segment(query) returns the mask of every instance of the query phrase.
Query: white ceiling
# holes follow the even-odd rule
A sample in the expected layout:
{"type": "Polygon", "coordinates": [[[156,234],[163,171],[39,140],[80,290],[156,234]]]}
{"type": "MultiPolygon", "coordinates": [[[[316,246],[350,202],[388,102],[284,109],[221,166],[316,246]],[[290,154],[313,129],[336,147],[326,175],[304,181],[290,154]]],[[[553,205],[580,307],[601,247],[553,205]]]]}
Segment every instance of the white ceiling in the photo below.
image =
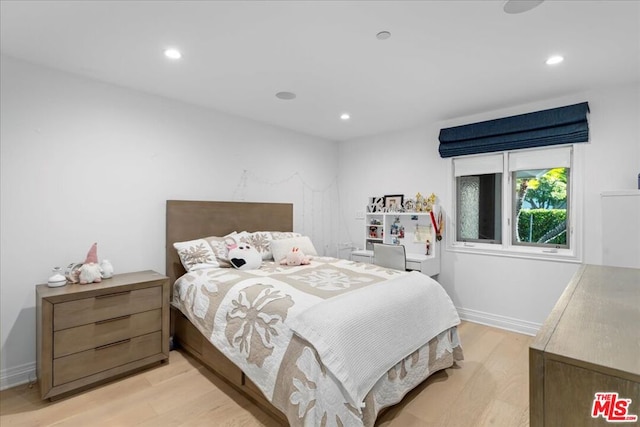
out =
{"type": "Polygon", "coordinates": [[[502,1],[46,1],[0,1],[0,6],[0,49],[3,54],[161,96],[203,106],[333,140],[345,140],[564,95],[599,87],[640,81],[640,1],[548,0],[529,12],[517,15],[505,14],[502,1]],[[181,50],[184,58],[174,63],[163,56],[163,50],[171,45],[181,50]],[[565,55],[565,62],[552,68],[543,63],[548,56],[558,53],[565,55]],[[285,102],[274,96],[279,91],[295,91],[297,99],[285,102]],[[388,40],[378,41],[376,33],[385,30],[393,34],[388,40]],[[344,123],[338,118],[342,112],[349,112],[353,119],[344,123]]]}

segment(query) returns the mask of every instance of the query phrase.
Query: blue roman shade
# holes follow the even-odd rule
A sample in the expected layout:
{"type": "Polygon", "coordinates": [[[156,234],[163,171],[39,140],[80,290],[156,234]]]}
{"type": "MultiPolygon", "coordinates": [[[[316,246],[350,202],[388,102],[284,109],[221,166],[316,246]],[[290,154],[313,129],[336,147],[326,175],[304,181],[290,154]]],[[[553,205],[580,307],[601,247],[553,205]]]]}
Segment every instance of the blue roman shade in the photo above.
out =
{"type": "Polygon", "coordinates": [[[439,148],[440,156],[444,158],[474,154],[574,143],[587,142],[589,138],[588,116],[589,110],[588,102],[577,104],[481,122],[448,128],[441,129],[439,136],[440,144],[439,148]]]}

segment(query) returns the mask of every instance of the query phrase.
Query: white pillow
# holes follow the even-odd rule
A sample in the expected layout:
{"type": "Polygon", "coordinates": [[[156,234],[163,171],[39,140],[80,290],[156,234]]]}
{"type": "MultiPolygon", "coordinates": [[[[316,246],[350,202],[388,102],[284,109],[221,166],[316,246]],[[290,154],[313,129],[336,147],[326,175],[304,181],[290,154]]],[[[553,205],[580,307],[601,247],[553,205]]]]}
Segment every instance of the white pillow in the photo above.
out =
{"type": "Polygon", "coordinates": [[[231,268],[232,266],[229,260],[228,256],[228,252],[227,245],[236,242],[229,238],[237,233],[235,231],[229,235],[223,237],[213,236],[205,238],[215,255],[217,262],[221,268],[231,268]]]}
{"type": "Polygon", "coordinates": [[[272,255],[270,247],[270,243],[272,239],[272,235],[271,232],[265,231],[259,231],[250,233],[248,243],[256,249],[261,256],[262,260],[267,260],[272,259],[272,255]]]}
{"type": "Polygon", "coordinates": [[[192,241],[178,242],[174,243],[173,245],[177,252],[184,267],[187,272],[208,268],[215,268],[219,267],[216,256],[208,242],[203,239],[197,239],[192,241]]]}
{"type": "Polygon", "coordinates": [[[302,234],[295,232],[289,232],[271,231],[272,239],[277,240],[281,239],[285,239],[295,237],[300,237],[303,235],[302,234]]]}
{"type": "Polygon", "coordinates": [[[311,240],[308,236],[302,236],[298,237],[295,237],[284,239],[271,240],[271,251],[273,254],[273,258],[275,262],[279,262],[286,257],[286,256],[294,247],[298,247],[306,256],[318,256],[317,252],[311,240]]]}

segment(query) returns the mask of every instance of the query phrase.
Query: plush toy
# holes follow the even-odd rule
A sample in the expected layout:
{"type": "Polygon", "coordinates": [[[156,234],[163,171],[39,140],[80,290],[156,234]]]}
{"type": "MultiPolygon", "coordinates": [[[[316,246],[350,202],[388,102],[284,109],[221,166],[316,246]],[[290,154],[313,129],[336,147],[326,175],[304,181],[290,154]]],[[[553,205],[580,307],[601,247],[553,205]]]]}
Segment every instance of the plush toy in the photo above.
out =
{"type": "Polygon", "coordinates": [[[94,243],[91,247],[83,264],[79,270],[79,280],[80,284],[97,283],[101,282],[102,278],[102,269],[98,263],[97,252],[97,243],[94,243]]]}
{"type": "Polygon", "coordinates": [[[303,252],[297,247],[293,247],[292,249],[280,262],[281,265],[293,266],[306,265],[310,264],[311,256],[305,256],[303,252]]]}
{"type": "Polygon", "coordinates": [[[242,270],[251,270],[260,268],[262,261],[262,257],[258,251],[252,246],[246,243],[240,243],[238,244],[233,244],[228,246],[228,258],[233,267],[242,270]]]}

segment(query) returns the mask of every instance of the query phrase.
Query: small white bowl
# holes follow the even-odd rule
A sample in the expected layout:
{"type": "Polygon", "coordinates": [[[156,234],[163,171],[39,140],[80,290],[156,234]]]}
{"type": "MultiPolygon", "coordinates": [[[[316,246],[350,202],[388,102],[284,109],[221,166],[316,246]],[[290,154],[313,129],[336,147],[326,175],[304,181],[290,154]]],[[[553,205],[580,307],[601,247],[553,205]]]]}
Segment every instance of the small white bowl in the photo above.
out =
{"type": "Polygon", "coordinates": [[[66,279],[63,281],[49,281],[47,284],[48,287],[59,287],[64,286],[67,284],[67,280],[66,279]]]}

